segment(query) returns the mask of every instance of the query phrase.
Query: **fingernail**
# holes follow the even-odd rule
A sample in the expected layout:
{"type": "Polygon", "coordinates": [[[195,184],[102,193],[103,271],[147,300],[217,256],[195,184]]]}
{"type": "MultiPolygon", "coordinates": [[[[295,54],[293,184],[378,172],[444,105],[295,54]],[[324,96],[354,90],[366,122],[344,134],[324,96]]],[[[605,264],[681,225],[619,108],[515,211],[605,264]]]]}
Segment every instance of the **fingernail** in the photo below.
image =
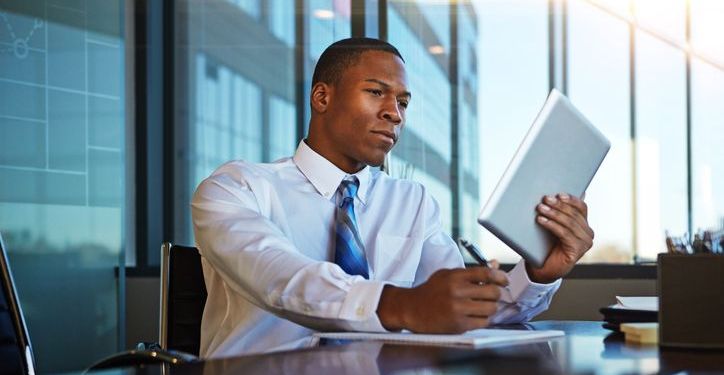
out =
{"type": "Polygon", "coordinates": [[[543,223],[545,223],[549,221],[548,219],[542,216],[538,216],[538,220],[543,223]]]}
{"type": "Polygon", "coordinates": [[[557,199],[553,196],[547,196],[548,201],[552,204],[555,204],[557,201],[557,199]]]}
{"type": "Polygon", "coordinates": [[[540,209],[543,211],[550,211],[550,207],[544,204],[540,204],[540,209]]]}
{"type": "Polygon", "coordinates": [[[564,194],[559,194],[559,198],[562,200],[566,201],[570,198],[568,194],[562,193],[564,194]]]}

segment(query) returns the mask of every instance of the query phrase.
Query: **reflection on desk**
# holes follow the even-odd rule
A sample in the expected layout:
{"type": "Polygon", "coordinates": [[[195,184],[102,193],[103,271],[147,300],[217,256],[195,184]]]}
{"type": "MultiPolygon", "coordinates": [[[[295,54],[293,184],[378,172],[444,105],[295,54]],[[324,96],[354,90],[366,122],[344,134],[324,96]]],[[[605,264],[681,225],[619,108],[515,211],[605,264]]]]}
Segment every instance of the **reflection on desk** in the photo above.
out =
{"type": "Polygon", "coordinates": [[[527,324],[518,328],[546,330],[554,329],[566,331],[566,336],[536,343],[509,345],[479,350],[446,347],[412,346],[371,342],[359,342],[284,352],[216,359],[164,369],[160,366],[128,370],[128,374],[170,374],[209,375],[254,374],[433,374],[441,373],[470,374],[564,374],[573,373],[624,374],[674,373],[682,371],[724,371],[724,351],[661,350],[656,346],[644,346],[626,345],[621,334],[614,334],[602,328],[600,322],[544,321],[527,324]]]}

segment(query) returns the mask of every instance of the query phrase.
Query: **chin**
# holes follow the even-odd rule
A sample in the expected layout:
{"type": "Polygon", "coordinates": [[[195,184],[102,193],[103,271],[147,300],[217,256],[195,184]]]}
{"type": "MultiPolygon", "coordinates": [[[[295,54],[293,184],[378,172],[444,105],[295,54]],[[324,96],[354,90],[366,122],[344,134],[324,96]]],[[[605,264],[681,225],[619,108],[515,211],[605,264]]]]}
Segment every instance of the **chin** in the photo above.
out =
{"type": "Polygon", "coordinates": [[[366,164],[373,167],[377,167],[381,166],[384,162],[386,154],[386,153],[380,156],[374,155],[376,156],[368,157],[364,164],[366,164]]]}

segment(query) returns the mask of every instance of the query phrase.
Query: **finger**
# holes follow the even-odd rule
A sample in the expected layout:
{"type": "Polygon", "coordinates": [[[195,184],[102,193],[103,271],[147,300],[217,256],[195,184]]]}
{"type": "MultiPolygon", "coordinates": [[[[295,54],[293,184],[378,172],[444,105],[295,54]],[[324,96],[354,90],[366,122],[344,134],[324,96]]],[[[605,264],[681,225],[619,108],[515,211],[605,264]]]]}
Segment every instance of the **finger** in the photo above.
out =
{"type": "MultiPolygon", "coordinates": [[[[584,218],[587,218],[588,213],[588,209],[587,205],[582,198],[578,198],[574,196],[565,193],[561,193],[557,195],[561,201],[574,207],[582,214],[584,218]]],[[[584,195],[585,197],[585,192],[584,195]]]]}
{"type": "Polygon", "coordinates": [[[488,327],[490,324],[490,319],[483,317],[467,317],[464,322],[464,330],[467,331],[488,327]]]}
{"type": "Polygon", "coordinates": [[[537,216],[537,222],[547,229],[552,233],[563,243],[568,245],[573,248],[579,248],[578,243],[582,243],[586,245],[586,250],[592,246],[592,239],[589,241],[585,241],[580,239],[573,235],[569,229],[563,226],[559,223],[553,220],[551,220],[543,216],[537,216]]]}
{"type": "Polygon", "coordinates": [[[585,240],[589,237],[589,233],[584,229],[582,225],[587,225],[585,221],[582,217],[574,217],[570,214],[558,208],[542,203],[537,208],[538,212],[543,216],[560,224],[576,237],[581,240],[585,240]],[[585,224],[580,224],[581,220],[585,224]]]}
{"type": "Polygon", "coordinates": [[[474,268],[464,269],[465,272],[461,274],[463,281],[474,284],[485,283],[492,283],[503,286],[508,286],[508,281],[507,274],[500,270],[487,267],[472,267],[474,268]]]}
{"type": "Polygon", "coordinates": [[[588,209],[587,204],[580,199],[575,197],[564,194],[559,194],[559,198],[561,203],[563,207],[568,207],[565,211],[572,215],[573,215],[573,212],[577,212],[579,214],[574,216],[577,218],[577,222],[583,229],[588,235],[588,237],[592,239],[594,235],[594,233],[592,229],[589,225],[587,217],[588,213],[588,209]],[[571,211],[573,208],[575,211],[571,211]]]}
{"type": "Polygon", "coordinates": [[[492,269],[499,269],[500,265],[498,261],[494,259],[488,261],[488,267],[492,269]]]}
{"type": "Polygon", "coordinates": [[[481,301],[498,301],[500,298],[502,293],[501,291],[501,287],[495,284],[485,284],[481,285],[473,284],[469,284],[464,286],[461,286],[457,295],[458,297],[481,301]]]}
{"type": "Polygon", "coordinates": [[[567,198],[563,198],[559,197],[560,196],[547,196],[543,198],[543,203],[549,206],[559,210],[576,219],[582,222],[586,222],[586,217],[584,212],[579,204],[572,201],[570,196],[567,198]]]}
{"type": "Polygon", "coordinates": [[[489,317],[495,314],[497,311],[498,306],[496,301],[484,300],[475,300],[471,299],[465,301],[460,305],[465,315],[473,317],[489,317]]]}
{"type": "MultiPolygon", "coordinates": [[[[580,207],[577,207],[573,204],[569,204],[570,200],[570,197],[565,200],[555,198],[557,197],[546,196],[542,204],[540,212],[546,214],[545,205],[552,209],[557,210],[567,215],[586,233],[582,239],[593,236],[593,230],[589,227],[587,219],[580,210],[580,207]]],[[[564,217],[558,220],[561,224],[567,225],[567,221],[564,217]]],[[[556,217],[548,217],[551,218],[556,219],[556,217]]]]}

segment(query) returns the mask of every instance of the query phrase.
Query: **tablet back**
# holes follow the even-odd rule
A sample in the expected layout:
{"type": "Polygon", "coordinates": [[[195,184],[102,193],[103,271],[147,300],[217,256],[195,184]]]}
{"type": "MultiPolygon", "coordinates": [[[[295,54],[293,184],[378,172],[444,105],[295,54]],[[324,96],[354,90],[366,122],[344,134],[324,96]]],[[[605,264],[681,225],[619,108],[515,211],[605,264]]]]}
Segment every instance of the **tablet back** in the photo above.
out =
{"type": "Polygon", "coordinates": [[[544,195],[551,195],[564,192],[579,197],[584,193],[610,148],[609,140],[599,131],[558,91],[554,89],[526,135],[478,218],[478,222],[533,265],[542,266],[556,238],[536,222],[536,207],[544,195]]]}

